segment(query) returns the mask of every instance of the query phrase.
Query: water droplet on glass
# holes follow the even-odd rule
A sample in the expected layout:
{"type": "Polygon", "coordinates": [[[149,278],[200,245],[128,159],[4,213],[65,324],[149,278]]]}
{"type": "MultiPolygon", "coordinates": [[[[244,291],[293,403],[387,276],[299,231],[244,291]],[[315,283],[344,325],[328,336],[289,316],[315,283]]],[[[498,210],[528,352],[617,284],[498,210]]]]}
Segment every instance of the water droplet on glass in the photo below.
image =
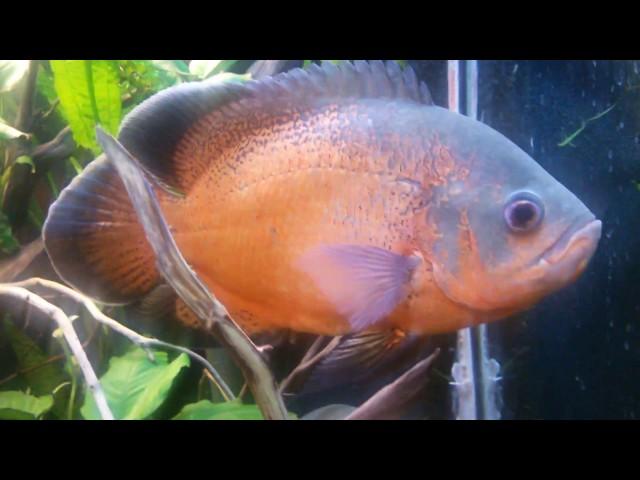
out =
{"type": "Polygon", "coordinates": [[[618,129],[620,130],[624,129],[624,121],[621,121],[619,124],[618,129]]]}
{"type": "Polygon", "coordinates": [[[594,67],[597,67],[597,62],[596,60],[592,60],[592,63],[594,67]]]}
{"type": "Polygon", "coordinates": [[[613,172],[613,165],[611,164],[609,164],[608,168],[608,172],[611,173],[613,172]]]}
{"type": "Polygon", "coordinates": [[[628,341],[625,341],[624,343],[624,347],[625,351],[628,351],[629,349],[629,345],[628,341]]]}
{"type": "Polygon", "coordinates": [[[609,160],[613,159],[613,151],[610,149],[609,148],[607,155],[609,160]]]}

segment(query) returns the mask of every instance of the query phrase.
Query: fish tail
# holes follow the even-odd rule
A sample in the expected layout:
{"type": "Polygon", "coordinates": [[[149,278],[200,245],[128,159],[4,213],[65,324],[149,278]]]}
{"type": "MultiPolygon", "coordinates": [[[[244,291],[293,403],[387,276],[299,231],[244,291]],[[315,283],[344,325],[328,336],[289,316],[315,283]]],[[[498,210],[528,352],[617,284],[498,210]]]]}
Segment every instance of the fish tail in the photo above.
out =
{"type": "Polygon", "coordinates": [[[155,264],[154,254],[146,238],[123,184],[116,171],[107,160],[106,156],[102,155],[88,166],[61,194],[51,206],[43,230],[44,245],[54,268],[61,278],[78,290],[101,302],[111,304],[125,304],[135,301],[153,289],[161,279],[155,264]]]}

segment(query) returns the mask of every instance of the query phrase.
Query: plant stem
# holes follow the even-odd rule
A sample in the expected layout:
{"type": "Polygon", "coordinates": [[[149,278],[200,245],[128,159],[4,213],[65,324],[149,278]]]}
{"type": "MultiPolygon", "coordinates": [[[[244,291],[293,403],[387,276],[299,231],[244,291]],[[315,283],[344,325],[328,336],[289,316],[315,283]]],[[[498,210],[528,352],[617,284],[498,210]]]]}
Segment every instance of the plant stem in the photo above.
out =
{"type": "Polygon", "coordinates": [[[23,288],[11,285],[0,285],[0,299],[10,300],[16,301],[24,305],[28,305],[35,308],[58,324],[71,351],[77,360],[79,366],[100,413],[103,419],[115,419],[109,407],[102,387],[84,351],[70,320],[62,310],[46,301],[42,298],[23,288]]]}

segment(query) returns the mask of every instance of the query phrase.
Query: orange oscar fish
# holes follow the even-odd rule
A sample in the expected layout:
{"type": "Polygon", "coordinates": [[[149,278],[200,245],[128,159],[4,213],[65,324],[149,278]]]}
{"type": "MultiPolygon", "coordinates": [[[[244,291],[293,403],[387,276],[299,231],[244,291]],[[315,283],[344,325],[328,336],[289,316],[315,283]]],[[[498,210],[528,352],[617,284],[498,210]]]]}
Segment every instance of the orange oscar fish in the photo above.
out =
{"type": "MultiPolygon", "coordinates": [[[[400,69],[395,62],[345,62],[295,70],[259,81],[240,83],[206,81],[185,84],[164,90],[138,106],[124,120],[118,139],[144,167],[154,185],[164,215],[184,258],[247,333],[286,329],[329,336],[366,331],[403,331],[424,334],[447,332],[504,317],[526,308],[579,277],[600,241],[601,224],[583,203],[508,139],[484,124],[434,105],[426,85],[419,82],[411,68],[400,69]]],[[[161,281],[152,252],[119,177],[105,156],[99,157],[71,182],[51,207],[44,229],[44,242],[55,269],[66,282],[95,299],[108,304],[126,304],[144,297],[161,281]]],[[[192,314],[179,299],[172,308],[185,323],[197,323],[192,314]]]]}

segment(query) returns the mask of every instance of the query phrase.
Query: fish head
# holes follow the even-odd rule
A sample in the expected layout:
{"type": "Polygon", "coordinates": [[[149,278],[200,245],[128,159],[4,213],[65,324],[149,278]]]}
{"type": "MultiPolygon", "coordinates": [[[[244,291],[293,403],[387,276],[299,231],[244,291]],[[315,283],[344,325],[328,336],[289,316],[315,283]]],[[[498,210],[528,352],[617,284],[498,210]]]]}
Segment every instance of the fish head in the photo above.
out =
{"type": "Polygon", "coordinates": [[[453,301],[483,315],[484,320],[500,318],[529,307],[543,298],[576,280],[583,271],[597,248],[601,232],[601,223],[577,197],[549,174],[525,152],[501,134],[480,122],[440,109],[442,130],[434,138],[439,147],[430,149],[447,158],[432,159],[434,165],[452,163],[456,168],[440,169],[447,172],[444,179],[433,187],[433,198],[425,219],[433,240],[429,252],[435,282],[440,290],[453,301]]]}

